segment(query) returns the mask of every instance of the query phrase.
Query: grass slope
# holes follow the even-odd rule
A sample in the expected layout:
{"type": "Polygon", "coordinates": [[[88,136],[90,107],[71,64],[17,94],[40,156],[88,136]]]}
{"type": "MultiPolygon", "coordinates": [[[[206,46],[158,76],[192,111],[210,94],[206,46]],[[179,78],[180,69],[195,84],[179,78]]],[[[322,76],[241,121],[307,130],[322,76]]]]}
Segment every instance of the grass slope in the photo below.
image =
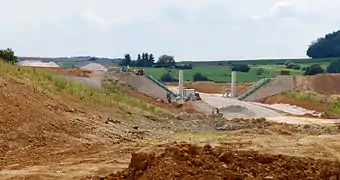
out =
{"type": "Polygon", "coordinates": [[[330,106],[331,108],[331,110],[327,112],[323,113],[326,118],[339,118],[340,116],[340,100],[327,98],[328,97],[321,96],[313,93],[303,92],[298,92],[290,91],[292,92],[287,92],[283,93],[283,95],[289,98],[292,98],[297,100],[306,101],[317,106],[321,104],[330,106]]]}
{"type": "Polygon", "coordinates": [[[57,76],[54,73],[29,67],[23,67],[7,64],[0,60],[0,74],[13,78],[15,78],[18,82],[26,84],[32,87],[39,93],[50,96],[59,95],[61,94],[66,97],[76,102],[79,102],[85,105],[93,108],[102,107],[111,107],[115,110],[119,110],[123,111],[127,110],[138,111],[146,111],[154,113],[160,113],[165,112],[165,110],[145,102],[142,100],[135,97],[132,97],[125,92],[123,87],[106,82],[103,83],[104,89],[95,88],[72,80],[67,80],[63,78],[57,76]]]}

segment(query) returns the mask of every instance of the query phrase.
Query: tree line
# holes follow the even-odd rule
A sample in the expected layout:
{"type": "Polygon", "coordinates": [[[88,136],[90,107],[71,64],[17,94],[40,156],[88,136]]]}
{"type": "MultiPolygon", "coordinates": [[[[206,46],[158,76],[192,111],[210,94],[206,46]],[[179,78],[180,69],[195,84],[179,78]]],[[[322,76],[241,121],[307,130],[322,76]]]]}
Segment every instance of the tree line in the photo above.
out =
{"type": "Polygon", "coordinates": [[[174,56],[167,55],[163,55],[159,57],[157,61],[155,63],[155,58],[153,54],[143,53],[142,54],[138,54],[135,60],[132,59],[130,55],[131,54],[125,54],[123,59],[120,64],[122,66],[142,67],[147,67],[166,68],[186,69],[192,69],[192,65],[190,64],[177,64],[175,61],[174,56]]]}
{"type": "MultiPolygon", "coordinates": [[[[323,37],[321,37],[312,42],[308,47],[306,54],[311,58],[340,58],[340,30],[338,31],[332,32],[327,34],[323,37]]],[[[318,64],[313,64],[308,67],[301,69],[304,70],[304,75],[313,75],[323,73],[340,73],[340,59],[333,59],[326,69],[324,69],[318,64]]]]}

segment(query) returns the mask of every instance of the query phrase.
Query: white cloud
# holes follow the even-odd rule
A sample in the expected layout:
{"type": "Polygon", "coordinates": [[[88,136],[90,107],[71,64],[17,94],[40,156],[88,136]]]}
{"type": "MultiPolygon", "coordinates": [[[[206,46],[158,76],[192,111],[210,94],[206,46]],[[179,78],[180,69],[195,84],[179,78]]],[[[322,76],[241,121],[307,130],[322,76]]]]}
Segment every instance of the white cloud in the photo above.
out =
{"type": "Polygon", "coordinates": [[[6,6],[0,12],[2,19],[0,42],[2,48],[11,47],[20,55],[43,56],[59,56],[86,55],[109,56],[122,56],[129,51],[134,55],[143,51],[152,52],[157,56],[166,53],[173,55],[178,59],[209,60],[230,59],[303,57],[308,43],[325,33],[337,30],[340,19],[340,0],[263,0],[259,1],[241,0],[142,0],[37,0],[14,0],[8,1],[0,0],[1,4],[6,6]]]}
{"type": "Polygon", "coordinates": [[[270,13],[274,15],[274,16],[281,17],[295,17],[293,16],[297,15],[297,10],[293,3],[290,1],[279,1],[281,2],[277,2],[270,10],[270,13]]]}

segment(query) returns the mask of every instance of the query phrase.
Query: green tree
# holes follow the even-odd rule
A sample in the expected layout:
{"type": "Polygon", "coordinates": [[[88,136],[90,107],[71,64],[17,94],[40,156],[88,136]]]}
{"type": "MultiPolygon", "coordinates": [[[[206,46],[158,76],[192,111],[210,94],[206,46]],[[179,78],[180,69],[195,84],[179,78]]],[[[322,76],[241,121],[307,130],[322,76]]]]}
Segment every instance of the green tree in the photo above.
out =
{"type": "Polygon", "coordinates": [[[127,65],[131,66],[132,64],[132,62],[130,54],[125,54],[124,58],[121,62],[121,66],[127,66],[127,65]]]}
{"type": "Polygon", "coordinates": [[[257,76],[261,76],[264,72],[263,68],[259,68],[258,70],[257,68],[256,74],[257,76]]]}
{"type": "Polygon", "coordinates": [[[327,58],[340,57],[340,31],[336,31],[325,35],[324,37],[320,38],[319,38],[311,43],[308,48],[306,53],[309,57],[314,58],[327,58]]]}
{"type": "Polygon", "coordinates": [[[304,75],[314,75],[322,73],[324,73],[324,69],[318,64],[312,64],[311,66],[307,67],[304,73],[304,75]]]}
{"type": "Polygon", "coordinates": [[[137,55],[136,66],[138,67],[142,67],[143,65],[143,60],[141,54],[139,54],[137,55]]]}
{"type": "Polygon", "coordinates": [[[301,66],[297,64],[290,61],[286,61],[285,64],[286,68],[291,69],[300,70],[301,68],[301,66]]]}
{"type": "Polygon", "coordinates": [[[195,73],[193,76],[193,81],[209,81],[209,79],[205,76],[200,73],[195,73]]]}
{"type": "Polygon", "coordinates": [[[168,67],[175,66],[176,64],[176,63],[173,56],[165,55],[163,55],[159,57],[157,64],[160,67],[168,67]]]}
{"type": "Polygon", "coordinates": [[[177,79],[172,76],[169,72],[166,73],[161,76],[161,81],[166,82],[174,82],[179,81],[177,79]]]}
{"type": "Polygon", "coordinates": [[[154,63],[155,59],[153,54],[150,54],[149,56],[148,63],[148,67],[151,67],[154,63]]]}
{"type": "Polygon", "coordinates": [[[18,59],[16,55],[15,57],[14,51],[12,49],[8,48],[6,49],[1,49],[0,52],[0,59],[2,59],[7,62],[13,64],[17,63],[18,61],[18,59]]]}
{"type": "Polygon", "coordinates": [[[330,73],[340,73],[340,59],[336,59],[338,60],[333,60],[327,68],[327,72],[330,73]]]}
{"type": "Polygon", "coordinates": [[[235,64],[233,65],[232,66],[232,71],[247,72],[251,71],[250,70],[250,67],[248,65],[244,64],[235,64]]]}

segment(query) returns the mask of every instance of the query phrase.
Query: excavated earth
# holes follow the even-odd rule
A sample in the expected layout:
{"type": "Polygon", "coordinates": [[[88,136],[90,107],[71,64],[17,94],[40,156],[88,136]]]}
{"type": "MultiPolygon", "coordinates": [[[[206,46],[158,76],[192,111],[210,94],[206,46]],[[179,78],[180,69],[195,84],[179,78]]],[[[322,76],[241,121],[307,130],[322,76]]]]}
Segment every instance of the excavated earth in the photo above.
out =
{"type": "Polygon", "coordinates": [[[91,108],[73,100],[72,95],[65,93],[47,95],[32,85],[29,79],[16,79],[0,72],[0,179],[150,179],[325,179],[340,172],[336,161],[340,161],[340,129],[338,124],[326,125],[292,125],[270,122],[265,119],[225,119],[208,116],[199,113],[187,105],[176,106],[152,99],[132,91],[127,93],[167,110],[169,112],[160,114],[135,111],[130,108],[120,109],[113,104],[91,108]],[[214,147],[207,146],[202,148],[206,143],[214,147]],[[187,143],[172,143],[186,141],[187,143]]]}
{"type": "Polygon", "coordinates": [[[319,94],[328,95],[339,95],[340,93],[340,84],[336,82],[340,82],[340,74],[317,74],[319,75],[309,76],[298,76],[294,77],[295,85],[297,90],[304,91],[314,92],[319,94]]]}
{"type": "Polygon", "coordinates": [[[177,144],[167,146],[164,150],[160,150],[155,153],[141,153],[133,154],[128,168],[120,172],[103,177],[97,177],[97,179],[108,180],[138,179],[142,180],[155,179],[165,180],[172,179],[194,180],[198,179],[202,180],[211,179],[228,179],[232,180],[237,179],[323,179],[336,178],[340,170],[340,163],[331,161],[318,160],[307,158],[301,158],[278,155],[264,155],[257,152],[249,151],[239,151],[223,148],[213,148],[207,144],[204,148],[189,144],[177,144]]]}

